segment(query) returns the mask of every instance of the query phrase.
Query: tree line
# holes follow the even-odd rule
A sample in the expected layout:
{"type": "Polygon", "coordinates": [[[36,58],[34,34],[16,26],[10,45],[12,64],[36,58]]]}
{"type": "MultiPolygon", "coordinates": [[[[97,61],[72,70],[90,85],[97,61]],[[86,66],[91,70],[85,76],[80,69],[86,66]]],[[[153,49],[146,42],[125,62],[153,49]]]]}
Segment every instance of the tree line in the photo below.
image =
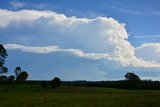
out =
{"type": "Polygon", "coordinates": [[[128,89],[140,89],[155,90],[160,90],[160,83],[159,81],[145,80],[141,80],[140,77],[133,73],[129,72],[124,76],[125,78],[125,80],[111,81],[84,81],[86,80],[82,81],[63,81],[62,85],[63,84],[64,85],[77,86],[81,86],[96,87],[102,87],[113,88],[128,89]]]}

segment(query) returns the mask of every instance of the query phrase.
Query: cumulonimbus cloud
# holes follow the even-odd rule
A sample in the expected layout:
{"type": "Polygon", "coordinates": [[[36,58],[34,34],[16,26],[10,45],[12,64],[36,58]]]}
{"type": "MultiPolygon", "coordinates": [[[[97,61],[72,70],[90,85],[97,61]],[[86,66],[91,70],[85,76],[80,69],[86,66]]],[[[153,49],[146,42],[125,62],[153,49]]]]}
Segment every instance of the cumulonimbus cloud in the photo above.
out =
{"type": "Polygon", "coordinates": [[[51,11],[24,10],[16,11],[12,11],[1,9],[0,12],[0,29],[7,29],[7,27],[12,26],[19,28],[28,26],[34,28],[37,34],[41,35],[37,35],[31,32],[30,35],[36,38],[36,42],[34,39],[30,42],[36,44],[37,41],[41,43],[45,43],[44,39],[55,45],[50,45],[46,47],[40,46],[26,46],[14,44],[7,44],[4,46],[8,49],[19,49],[23,51],[29,52],[40,53],[47,53],[59,51],[64,52],[70,52],[70,53],[81,57],[94,59],[107,58],[118,62],[124,66],[145,67],[151,67],[155,68],[160,67],[160,63],[156,61],[145,60],[144,56],[138,57],[136,56],[135,49],[128,40],[128,36],[127,32],[125,28],[125,24],[120,23],[112,18],[99,17],[92,19],[72,17],[68,17],[62,14],[59,14],[55,12],[51,11]]]}

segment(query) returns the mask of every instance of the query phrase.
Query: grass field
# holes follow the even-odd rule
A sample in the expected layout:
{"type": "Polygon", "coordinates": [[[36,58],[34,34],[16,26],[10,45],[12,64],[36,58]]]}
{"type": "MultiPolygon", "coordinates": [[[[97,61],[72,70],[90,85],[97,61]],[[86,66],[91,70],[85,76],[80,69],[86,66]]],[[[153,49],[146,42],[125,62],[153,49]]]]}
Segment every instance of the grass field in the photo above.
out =
{"type": "Polygon", "coordinates": [[[41,88],[40,85],[34,85],[28,84],[26,85],[16,85],[0,86],[0,107],[160,107],[160,91],[146,90],[129,90],[119,89],[105,88],[93,87],[63,86],[54,89],[48,88],[41,88]]]}

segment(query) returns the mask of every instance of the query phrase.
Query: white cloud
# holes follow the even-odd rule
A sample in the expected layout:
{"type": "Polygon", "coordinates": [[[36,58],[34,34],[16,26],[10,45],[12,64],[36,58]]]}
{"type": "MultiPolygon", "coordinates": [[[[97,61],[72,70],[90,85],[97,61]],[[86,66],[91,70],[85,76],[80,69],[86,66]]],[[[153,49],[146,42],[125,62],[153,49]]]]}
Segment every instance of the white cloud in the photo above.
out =
{"type": "Polygon", "coordinates": [[[54,52],[59,50],[58,47],[59,46],[53,46],[39,47],[35,47],[25,46],[14,44],[8,44],[3,46],[7,49],[14,49],[12,50],[17,49],[18,49],[22,51],[29,52],[38,53],[36,54],[41,53],[47,53],[54,52]]]}
{"type": "Polygon", "coordinates": [[[18,1],[13,1],[9,3],[12,5],[12,6],[17,8],[25,6],[26,4],[22,2],[18,1]]]}
{"type": "MultiPolygon", "coordinates": [[[[19,49],[23,51],[38,53],[44,53],[57,52],[55,51],[62,52],[69,52],[80,57],[95,59],[110,59],[116,61],[124,66],[143,67],[147,68],[151,67],[155,68],[160,67],[160,63],[148,60],[147,61],[141,57],[136,57],[135,53],[135,49],[130,43],[127,39],[128,39],[128,35],[125,28],[125,24],[120,23],[112,18],[99,17],[92,19],[72,17],[66,17],[65,15],[56,13],[51,11],[24,10],[12,12],[12,11],[0,9],[0,29],[6,29],[10,26],[18,31],[22,29],[27,29],[28,31],[22,33],[28,33],[30,27],[33,29],[33,32],[29,32],[30,35],[37,39],[35,40],[31,40],[31,44],[36,44],[34,45],[42,44],[49,45],[46,47],[22,46],[22,45],[11,44],[5,45],[7,49],[19,49]],[[55,44],[52,46],[49,44],[55,44]]],[[[13,34],[11,37],[14,38],[13,34]]]]}
{"type": "MultiPolygon", "coordinates": [[[[87,58],[95,60],[102,59],[109,59],[120,62],[122,65],[127,66],[144,67],[159,67],[160,65],[153,61],[152,62],[146,61],[140,58],[136,58],[135,56],[129,56],[124,58],[123,56],[115,56],[109,55],[106,53],[101,54],[95,53],[86,53],[78,49],[62,49],[57,46],[51,46],[37,47],[25,46],[14,44],[7,44],[3,46],[7,49],[16,50],[14,49],[20,50],[26,52],[30,52],[38,54],[43,54],[55,52],[68,52],[75,55],[79,57],[87,58]]],[[[144,54],[143,52],[142,50],[142,54],[144,54]]],[[[144,47],[142,46],[143,47],[138,47],[140,48],[144,47]]],[[[156,50],[155,52],[157,52],[156,50]]]]}
{"type": "Polygon", "coordinates": [[[108,54],[102,54],[88,53],[84,53],[83,51],[76,49],[61,49],[57,46],[52,46],[36,47],[26,46],[15,44],[7,44],[3,46],[7,49],[16,50],[20,50],[26,52],[30,52],[38,54],[42,53],[40,54],[45,54],[55,52],[68,52],[77,56],[87,58],[97,60],[95,59],[107,58],[108,56],[108,54]]]}
{"type": "Polygon", "coordinates": [[[146,44],[142,44],[140,47],[136,47],[135,50],[136,56],[139,57],[144,58],[142,59],[150,61],[160,63],[160,43],[144,43],[146,44]]]}
{"type": "MultiPolygon", "coordinates": [[[[160,43],[146,43],[144,44],[143,44],[139,47],[136,48],[137,50],[142,49],[150,49],[151,50],[158,55],[160,55],[160,43]]],[[[150,51],[147,52],[152,53],[150,51]]]]}

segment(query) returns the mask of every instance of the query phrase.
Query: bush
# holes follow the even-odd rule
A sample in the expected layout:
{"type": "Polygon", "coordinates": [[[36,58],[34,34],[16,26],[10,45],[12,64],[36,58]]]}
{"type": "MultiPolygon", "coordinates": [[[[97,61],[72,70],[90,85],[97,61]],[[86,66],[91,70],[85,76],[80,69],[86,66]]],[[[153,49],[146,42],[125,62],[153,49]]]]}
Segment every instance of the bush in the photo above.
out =
{"type": "Polygon", "coordinates": [[[0,84],[3,85],[7,84],[7,80],[9,78],[6,76],[2,76],[4,75],[0,76],[0,84]]]}
{"type": "Polygon", "coordinates": [[[46,88],[48,85],[49,84],[45,81],[42,81],[41,83],[41,87],[46,88]]]}
{"type": "Polygon", "coordinates": [[[9,84],[13,84],[14,82],[15,76],[14,75],[10,75],[7,80],[9,84]]]}
{"type": "Polygon", "coordinates": [[[15,81],[19,83],[21,83],[25,82],[28,77],[28,73],[25,71],[24,71],[20,73],[17,77],[15,81]]]}
{"type": "Polygon", "coordinates": [[[51,88],[60,87],[61,83],[61,80],[57,77],[56,77],[50,81],[50,84],[51,88]]]}

